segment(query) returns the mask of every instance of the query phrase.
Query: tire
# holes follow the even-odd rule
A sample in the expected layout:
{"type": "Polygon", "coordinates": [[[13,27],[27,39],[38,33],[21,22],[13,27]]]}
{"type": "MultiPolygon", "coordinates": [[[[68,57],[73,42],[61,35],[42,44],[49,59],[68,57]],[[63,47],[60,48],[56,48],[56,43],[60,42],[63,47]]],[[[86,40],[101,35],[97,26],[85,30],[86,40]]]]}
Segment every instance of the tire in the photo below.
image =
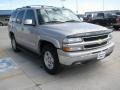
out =
{"type": "Polygon", "coordinates": [[[12,34],[11,39],[11,43],[13,51],[17,52],[21,51],[18,49],[18,44],[17,44],[14,36],[12,34]]]}
{"type": "Polygon", "coordinates": [[[44,68],[46,72],[53,75],[59,73],[61,67],[60,66],[59,59],[58,58],[57,49],[51,45],[46,45],[48,46],[44,46],[42,52],[42,60],[44,68]]]}
{"type": "Polygon", "coordinates": [[[119,30],[119,27],[118,26],[114,26],[112,27],[116,30],[119,30]]]}

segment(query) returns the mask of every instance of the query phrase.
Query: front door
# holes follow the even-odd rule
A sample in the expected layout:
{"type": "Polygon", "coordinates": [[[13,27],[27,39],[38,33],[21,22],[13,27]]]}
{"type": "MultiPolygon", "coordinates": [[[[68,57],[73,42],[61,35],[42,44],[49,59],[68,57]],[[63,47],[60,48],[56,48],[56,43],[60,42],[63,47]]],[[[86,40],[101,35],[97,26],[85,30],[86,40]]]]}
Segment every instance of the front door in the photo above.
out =
{"type": "Polygon", "coordinates": [[[23,29],[22,27],[23,31],[23,35],[24,41],[26,43],[25,46],[33,50],[36,50],[37,46],[36,48],[37,44],[36,46],[37,42],[37,33],[36,26],[37,28],[36,23],[35,14],[34,10],[30,9],[29,8],[26,12],[25,16],[23,21],[25,22],[27,20],[32,20],[32,24],[28,25],[30,24],[27,24],[23,23],[23,29]]]}

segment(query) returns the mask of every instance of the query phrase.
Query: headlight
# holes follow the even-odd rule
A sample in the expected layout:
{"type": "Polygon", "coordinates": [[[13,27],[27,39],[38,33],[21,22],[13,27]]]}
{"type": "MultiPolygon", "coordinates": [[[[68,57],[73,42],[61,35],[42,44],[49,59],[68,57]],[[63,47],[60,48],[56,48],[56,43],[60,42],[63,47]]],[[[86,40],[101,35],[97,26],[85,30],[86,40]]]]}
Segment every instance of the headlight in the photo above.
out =
{"type": "Polygon", "coordinates": [[[73,44],[81,43],[83,41],[82,38],[77,38],[79,37],[75,38],[65,38],[63,41],[63,51],[67,52],[72,51],[78,51],[83,50],[83,46],[77,45],[79,46],[77,46],[73,44]]]}
{"type": "Polygon", "coordinates": [[[83,41],[82,38],[65,38],[63,41],[63,43],[67,44],[72,43],[78,43],[83,41]]]}
{"type": "Polygon", "coordinates": [[[108,43],[111,43],[112,36],[111,32],[108,36],[108,43]]]}
{"type": "Polygon", "coordinates": [[[111,32],[108,36],[109,40],[113,39],[112,38],[112,36],[111,32]]]}

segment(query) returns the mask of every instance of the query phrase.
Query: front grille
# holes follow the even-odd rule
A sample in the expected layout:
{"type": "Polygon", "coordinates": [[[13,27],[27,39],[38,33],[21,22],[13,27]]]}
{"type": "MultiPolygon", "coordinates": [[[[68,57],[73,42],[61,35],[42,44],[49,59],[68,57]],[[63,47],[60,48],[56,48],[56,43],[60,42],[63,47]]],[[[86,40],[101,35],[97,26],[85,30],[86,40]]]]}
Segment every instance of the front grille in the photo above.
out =
{"type": "Polygon", "coordinates": [[[102,36],[98,36],[86,37],[84,39],[85,42],[89,41],[93,41],[101,39],[104,39],[108,37],[108,35],[100,35],[102,36]]]}
{"type": "Polygon", "coordinates": [[[90,49],[99,47],[107,44],[107,41],[100,44],[98,44],[86,45],[83,47],[86,49],[90,49]]]}
{"type": "Polygon", "coordinates": [[[89,42],[93,42],[93,43],[88,44],[84,45],[84,48],[85,50],[90,49],[96,48],[106,45],[108,41],[104,39],[107,39],[108,37],[108,35],[98,35],[100,36],[96,36],[84,37],[83,39],[85,43],[89,42]],[[93,40],[94,41],[98,41],[97,43],[95,42],[94,44],[93,40]],[[99,43],[99,41],[100,40],[103,41],[99,43]]]}

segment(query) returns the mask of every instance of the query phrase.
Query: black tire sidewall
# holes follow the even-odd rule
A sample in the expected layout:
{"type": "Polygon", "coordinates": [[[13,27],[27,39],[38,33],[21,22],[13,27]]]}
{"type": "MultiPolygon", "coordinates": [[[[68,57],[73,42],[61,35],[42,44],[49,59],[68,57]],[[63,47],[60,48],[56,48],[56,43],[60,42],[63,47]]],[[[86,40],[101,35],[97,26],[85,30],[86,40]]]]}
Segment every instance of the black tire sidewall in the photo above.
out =
{"type": "Polygon", "coordinates": [[[118,26],[114,26],[112,27],[116,30],[119,30],[119,27],[118,26]]]}
{"type": "Polygon", "coordinates": [[[50,45],[45,46],[43,47],[42,56],[42,60],[44,68],[49,74],[57,74],[59,72],[60,68],[59,57],[58,59],[57,49],[54,47],[50,45]],[[46,68],[48,67],[45,65],[44,59],[44,55],[46,51],[49,51],[54,59],[54,65],[53,69],[46,68]]]}
{"type": "Polygon", "coordinates": [[[11,41],[12,49],[16,52],[20,51],[19,50],[14,36],[11,37],[11,41]],[[16,48],[14,48],[12,42],[13,44],[13,39],[15,42],[16,48]]]}

